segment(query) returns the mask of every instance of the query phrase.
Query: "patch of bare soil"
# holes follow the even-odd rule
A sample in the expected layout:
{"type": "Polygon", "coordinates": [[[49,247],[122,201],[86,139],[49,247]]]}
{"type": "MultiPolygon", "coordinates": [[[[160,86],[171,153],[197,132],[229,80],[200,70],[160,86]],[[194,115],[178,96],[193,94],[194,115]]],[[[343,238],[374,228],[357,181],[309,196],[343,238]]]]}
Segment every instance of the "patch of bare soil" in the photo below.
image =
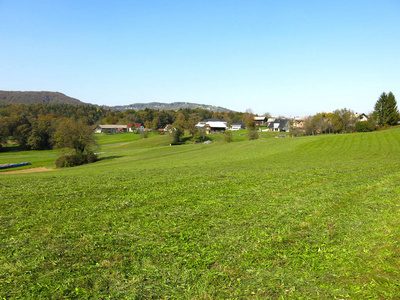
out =
{"type": "Polygon", "coordinates": [[[8,171],[0,172],[0,174],[11,174],[28,173],[42,172],[49,171],[54,171],[54,169],[50,169],[42,167],[35,167],[37,168],[33,168],[18,170],[8,171]]]}

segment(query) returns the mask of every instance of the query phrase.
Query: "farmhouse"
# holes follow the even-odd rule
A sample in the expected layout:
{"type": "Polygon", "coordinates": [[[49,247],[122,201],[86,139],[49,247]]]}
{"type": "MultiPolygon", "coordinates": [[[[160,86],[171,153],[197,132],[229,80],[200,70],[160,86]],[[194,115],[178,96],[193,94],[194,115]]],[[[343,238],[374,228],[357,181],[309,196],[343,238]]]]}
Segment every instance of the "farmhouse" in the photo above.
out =
{"type": "Polygon", "coordinates": [[[97,133],[114,133],[127,132],[128,130],[128,125],[122,125],[118,124],[120,125],[99,125],[95,128],[94,132],[97,133]]]}
{"type": "Polygon", "coordinates": [[[294,118],[293,121],[293,125],[292,123],[293,128],[303,128],[305,124],[305,122],[303,118],[294,118]]]}
{"type": "Polygon", "coordinates": [[[359,114],[360,113],[357,113],[354,115],[356,119],[356,121],[368,121],[368,119],[369,119],[367,115],[363,113],[359,114]]]}
{"type": "Polygon", "coordinates": [[[232,125],[231,126],[231,130],[234,131],[241,130],[246,128],[244,123],[240,122],[238,122],[232,125]]]}
{"type": "Polygon", "coordinates": [[[206,132],[206,134],[223,132],[228,129],[227,124],[227,123],[219,119],[206,119],[195,125],[195,126],[200,129],[204,129],[206,132]]]}
{"type": "Polygon", "coordinates": [[[268,125],[268,131],[286,132],[290,131],[289,124],[289,120],[285,119],[276,119],[268,125]]]}
{"type": "Polygon", "coordinates": [[[145,127],[141,124],[143,123],[133,123],[133,126],[131,127],[135,127],[131,130],[134,132],[141,132],[145,130],[145,127]]]}
{"type": "Polygon", "coordinates": [[[258,125],[265,125],[267,122],[267,118],[264,116],[258,117],[260,116],[255,116],[254,119],[256,127],[258,125]]]}

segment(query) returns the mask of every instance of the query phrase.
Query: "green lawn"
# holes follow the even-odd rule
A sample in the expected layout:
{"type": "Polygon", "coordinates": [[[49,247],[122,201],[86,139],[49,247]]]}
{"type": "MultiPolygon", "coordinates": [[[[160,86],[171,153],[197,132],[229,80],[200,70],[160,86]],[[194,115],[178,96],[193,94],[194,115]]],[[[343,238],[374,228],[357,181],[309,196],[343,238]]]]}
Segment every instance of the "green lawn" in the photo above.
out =
{"type": "MultiPolygon", "coordinates": [[[[148,299],[397,299],[400,294],[400,217],[400,128],[371,133],[276,139],[269,133],[262,133],[259,140],[247,141],[243,132],[234,132],[235,142],[224,144],[219,136],[213,136],[214,143],[169,146],[168,137],[155,135],[141,141],[135,134],[98,135],[100,161],[89,165],[40,173],[14,174],[0,174],[0,298],[63,299],[148,299]]],[[[33,166],[53,167],[58,154],[54,151],[0,153],[0,163],[32,161],[33,166]]]]}

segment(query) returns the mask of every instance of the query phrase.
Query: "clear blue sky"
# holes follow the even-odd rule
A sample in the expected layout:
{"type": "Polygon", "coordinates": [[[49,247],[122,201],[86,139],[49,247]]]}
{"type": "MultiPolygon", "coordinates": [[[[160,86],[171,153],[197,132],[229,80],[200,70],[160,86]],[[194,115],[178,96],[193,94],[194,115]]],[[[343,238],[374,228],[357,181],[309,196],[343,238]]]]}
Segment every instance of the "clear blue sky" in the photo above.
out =
{"type": "Polygon", "coordinates": [[[371,112],[380,93],[392,91],[400,102],[400,0],[315,1],[197,0],[88,1],[82,0],[0,0],[0,90],[29,91],[57,91],[89,103],[111,105],[121,105],[139,102],[171,102],[182,101],[216,105],[239,111],[249,109],[258,114],[269,112],[275,116],[302,116],[344,108],[366,113],[371,112]]]}

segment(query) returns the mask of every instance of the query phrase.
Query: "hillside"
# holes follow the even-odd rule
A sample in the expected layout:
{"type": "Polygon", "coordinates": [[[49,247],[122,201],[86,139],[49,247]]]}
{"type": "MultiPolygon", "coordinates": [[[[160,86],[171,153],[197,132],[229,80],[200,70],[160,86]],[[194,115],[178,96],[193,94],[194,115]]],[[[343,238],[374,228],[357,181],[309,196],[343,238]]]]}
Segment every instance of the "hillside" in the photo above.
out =
{"type": "Polygon", "coordinates": [[[77,99],[69,97],[64,94],[58,92],[40,91],[0,91],[0,103],[25,104],[34,104],[38,103],[51,104],[65,104],[80,105],[87,104],[77,99]]]}
{"type": "MultiPolygon", "coordinates": [[[[89,165],[40,173],[0,174],[0,299],[397,299],[400,294],[400,225],[400,128],[367,133],[327,135],[277,139],[272,133],[261,132],[258,140],[246,141],[245,131],[234,132],[234,142],[224,143],[219,139],[223,135],[212,135],[213,144],[192,144],[170,147],[167,135],[152,134],[147,140],[131,133],[95,136],[100,145],[101,160],[89,165]]],[[[61,153],[49,151],[4,152],[0,157],[0,163],[30,161],[33,167],[54,167],[54,162],[61,153]]]]}
{"type": "Polygon", "coordinates": [[[231,110],[222,107],[210,105],[185,102],[164,103],[156,102],[152,102],[148,103],[137,103],[128,105],[120,106],[106,107],[114,110],[124,111],[130,109],[137,111],[146,109],[146,108],[154,110],[175,110],[184,109],[188,108],[193,109],[197,108],[209,110],[215,112],[227,112],[231,110]]]}

